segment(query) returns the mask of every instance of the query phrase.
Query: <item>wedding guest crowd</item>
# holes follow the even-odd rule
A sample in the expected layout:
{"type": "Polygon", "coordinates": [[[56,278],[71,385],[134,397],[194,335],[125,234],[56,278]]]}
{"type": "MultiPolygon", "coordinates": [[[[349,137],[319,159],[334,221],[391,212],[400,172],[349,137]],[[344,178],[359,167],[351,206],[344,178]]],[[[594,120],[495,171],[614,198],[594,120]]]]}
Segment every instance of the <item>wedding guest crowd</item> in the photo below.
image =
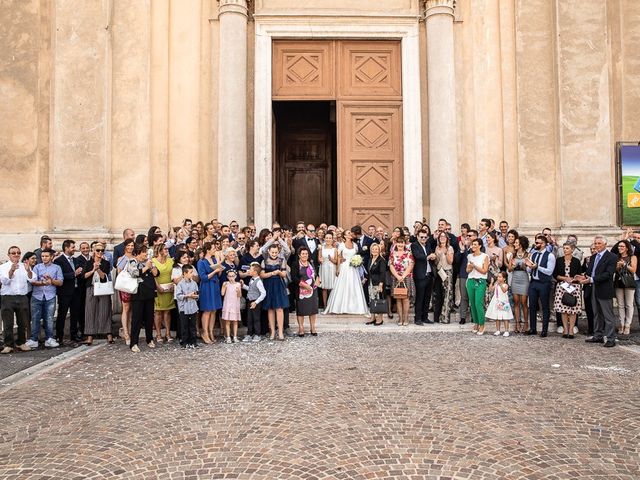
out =
{"type": "Polygon", "coordinates": [[[147,349],[179,339],[182,348],[194,348],[200,343],[239,343],[239,325],[244,324],[248,328],[243,343],[317,335],[318,314],[343,314],[367,317],[367,325],[384,325],[384,314],[401,326],[451,322],[452,312],[459,311],[459,323],[473,322],[473,334],[484,335],[486,322],[496,322],[495,336],[538,335],[538,311],[541,318],[540,338],[548,337],[554,312],[559,333],[566,339],[574,339],[582,311],[586,310],[587,324],[582,327],[588,342],[614,346],[618,335],[628,335],[640,301],[640,280],[637,273],[640,250],[640,234],[627,229],[610,250],[605,237],[595,236],[588,256],[578,248],[576,235],[569,235],[561,246],[547,227],[530,239],[509,228],[508,222],[482,218],[476,230],[464,222],[457,237],[447,219],[440,219],[434,232],[424,221],[416,221],[411,230],[401,225],[388,231],[380,225],[344,227],[299,222],[293,227],[276,223],[259,231],[253,224],[242,227],[236,220],[224,225],[216,219],[207,222],[187,220],[166,232],[154,225],[143,235],[127,227],[111,253],[103,240],[79,243],[79,254],[74,239],[64,240],[57,252],[49,235],[41,237],[38,248],[23,255],[19,246],[9,247],[8,260],[0,266],[0,292],[5,354],[39,348],[56,348],[66,343],[91,345],[96,337],[105,337],[110,344],[119,336],[135,354],[141,351],[138,340],[144,327],[147,349]],[[289,314],[296,314],[297,332],[289,331],[289,314]],[[121,304],[120,322],[114,323],[113,310],[121,304]]]}

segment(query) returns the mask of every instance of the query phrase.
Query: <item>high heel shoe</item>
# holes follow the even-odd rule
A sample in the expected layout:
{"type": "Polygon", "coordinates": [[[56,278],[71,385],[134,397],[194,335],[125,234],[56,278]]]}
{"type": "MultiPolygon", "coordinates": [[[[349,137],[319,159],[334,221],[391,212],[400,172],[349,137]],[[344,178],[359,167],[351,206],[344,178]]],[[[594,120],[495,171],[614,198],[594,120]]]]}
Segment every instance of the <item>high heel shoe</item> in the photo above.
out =
{"type": "Polygon", "coordinates": [[[370,321],[366,322],[365,321],[365,325],[371,325],[375,324],[375,320],[370,321]]]}
{"type": "Polygon", "coordinates": [[[382,319],[380,323],[374,323],[374,326],[379,326],[384,324],[384,322],[382,319]]]}

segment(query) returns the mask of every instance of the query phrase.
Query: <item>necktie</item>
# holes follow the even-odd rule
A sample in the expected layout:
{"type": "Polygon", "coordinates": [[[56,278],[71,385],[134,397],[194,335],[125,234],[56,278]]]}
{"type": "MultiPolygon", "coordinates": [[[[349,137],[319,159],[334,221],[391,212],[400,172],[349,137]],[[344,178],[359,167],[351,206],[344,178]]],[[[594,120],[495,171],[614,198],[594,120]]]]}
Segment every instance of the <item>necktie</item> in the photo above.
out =
{"type": "Polygon", "coordinates": [[[538,280],[539,278],[538,279],[539,260],[541,256],[541,253],[537,251],[536,252],[534,255],[534,257],[535,257],[533,261],[537,266],[538,264],[538,268],[535,269],[534,274],[534,279],[538,280]]]}
{"type": "Polygon", "coordinates": [[[601,253],[598,253],[596,256],[594,263],[594,266],[592,272],[592,276],[595,275],[596,269],[599,262],[601,258],[601,253]]]}

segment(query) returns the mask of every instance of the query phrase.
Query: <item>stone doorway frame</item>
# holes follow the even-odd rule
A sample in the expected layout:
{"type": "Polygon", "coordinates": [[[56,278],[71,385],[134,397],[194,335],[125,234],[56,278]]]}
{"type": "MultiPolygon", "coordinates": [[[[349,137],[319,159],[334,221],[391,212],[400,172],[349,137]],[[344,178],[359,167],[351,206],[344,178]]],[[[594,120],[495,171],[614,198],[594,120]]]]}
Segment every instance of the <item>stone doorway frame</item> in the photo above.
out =
{"type": "Polygon", "coordinates": [[[423,218],[422,197],[422,157],[420,79],[419,17],[384,18],[366,17],[367,24],[355,23],[353,17],[280,17],[255,15],[255,70],[254,127],[254,221],[259,228],[270,227],[273,220],[273,176],[272,53],[272,40],[282,38],[317,39],[401,39],[403,111],[403,183],[404,223],[408,225],[423,218]]]}

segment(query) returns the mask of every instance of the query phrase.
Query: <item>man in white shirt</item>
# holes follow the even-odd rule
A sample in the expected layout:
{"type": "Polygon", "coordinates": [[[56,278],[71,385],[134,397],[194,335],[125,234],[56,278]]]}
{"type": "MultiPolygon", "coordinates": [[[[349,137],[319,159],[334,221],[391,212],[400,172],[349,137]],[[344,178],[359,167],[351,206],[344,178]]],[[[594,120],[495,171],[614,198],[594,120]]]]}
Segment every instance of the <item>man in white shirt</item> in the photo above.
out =
{"type": "Polygon", "coordinates": [[[13,353],[14,349],[22,351],[30,351],[29,347],[25,345],[26,339],[26,331],[29,327],[29,307],[27,294],[29,290],[29,277],[33,275],[24,264],[20,262],[21,254],[20,248],[16,246],[11,246],[8,251],[9,261],[0,266],[0,281],[2,285],[1,293],[2,297],[0,312],[3,324],[4,340],[4,347],[1,354],[13,353]],[[17,341],[15,340],[13,331],[14,315],[17,321],[17,341]]]}

